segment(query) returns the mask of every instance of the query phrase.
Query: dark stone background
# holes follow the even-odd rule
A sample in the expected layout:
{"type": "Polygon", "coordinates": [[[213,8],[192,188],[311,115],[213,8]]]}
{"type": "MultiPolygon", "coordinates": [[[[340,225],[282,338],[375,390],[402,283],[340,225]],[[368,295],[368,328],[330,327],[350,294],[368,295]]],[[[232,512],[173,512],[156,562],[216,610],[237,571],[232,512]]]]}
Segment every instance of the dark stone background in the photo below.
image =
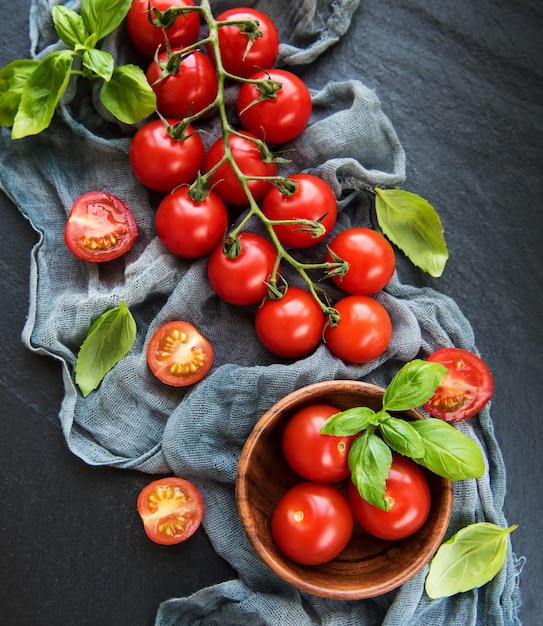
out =
{"type": "MultiPolygon", "coordinates": [[[[524,626],[538,626],[543,607],[537,578],[543,572],[541,506],[543,423],[541,415],[542,362],[541,283],[543,105],[543,7],[528,0],[452,0],[444,4],[426,0],[362,0],[348,36],[321,59],[305,76],[310,87],[320,87],[330,79],[357,78],[376,91],[405,148],[408,161],[406,188],[427,198],[437,209],[445,227],[450,257],[444,276],[436,281],[406,268],[401,276],[408,283],[431,286],[453,297],[473,324],[480,351],[493,372],[496,385],[492,412],[508,473],[507,518],[520,526],[513,536],[514,550],[528,559],[521,580],[524,605],[521,614],[524,626]]],[[[0,623],[9,626],[142,626],[152,624],[160,601],[184,595],[233,575],[228,565],[216,558],[203,532],[184,545],[164,550],[145,539],[134,505],[138,493],[149,478],[134,472],[88,467],[67,450],[56,416],[63,396],[60,367],[51,359],[28,352],[19,341],[28,306],[29,253],[38,236],[4,195],[0,195],[1,226],[0,269],[2,348],[0,446],[0,565],[3,581],[0,587],[0,623]]],[[[28,55],[28,0],[0,1],[0,66],[28,55]]]]}

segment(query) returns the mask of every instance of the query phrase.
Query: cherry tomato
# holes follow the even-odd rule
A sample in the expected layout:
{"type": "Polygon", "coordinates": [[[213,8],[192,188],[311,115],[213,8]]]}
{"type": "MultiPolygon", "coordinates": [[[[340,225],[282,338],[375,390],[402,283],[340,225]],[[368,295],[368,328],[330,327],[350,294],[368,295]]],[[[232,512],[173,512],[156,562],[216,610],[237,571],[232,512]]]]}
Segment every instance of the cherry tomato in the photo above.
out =
{"type": "Polygon", "coordinates": [[[183,321],[171,321],[163,325],[154,333],[149,342],[147,350],[147,362],[153,374],[162,382],[171,386],[182,387],[193,384],[201,380],[210,369],[213,359],[213,350],[209,341],[190,323],[183,321]]]}
{"type": "Polygon", "coordinates": [[[334,487],[329,484],[308,481],[298,484],[284,494],[273,512],[271,526],[273,537],[280,551],[295,562],[307,565],[318,565],[332,560],[342,552],[351,537],[354,523],[352,514],[346,498],[334,487]]]}
{"type": "MultiPolygon", "coordinates": [[[[126,21],[129,37],[136,48],[145,56],[149,58],[153,57],[158,47],[165,44],[164,32],[162,28],[153,25],[148,18],[148,7],[155,8],[162,12],[166,11],[171,6],[196,6],[192,0],[150,0],[134,0],[127,14],[126,21]]],[[[200,29],[200,18],[198,12],[192,11],[186,14],[178,16],[172,27],[166,29],[165,33],[172,47],[183,47],[191,45],[198,40],[200,29]]]]}
{"type": "Polygon", "coordinates": [[[196,201],[190,198],[188,186],[183,186],[175,189],[160,202],[155,217],[155,224],[157,235],[165,247],[174,254],[183,258],[190,259],[199,258],[212,252],[221,242],[228,226],[228,212],[221,198],[211,191],[202,201],[196,201]]]}
{"type": "Polygon", "coordinates": [[[145,486],[140,493],[137,500],[137,509],[143,523],[145,532],[153,542],[164,545],[171,545],[181,543],[194,534],[200,525],[203,517],[204,507],[203,499],[197,487],[187,480],[176,477],[169,477],[156,480],[145,486]]]}
{"type": "MultiPolygon", "coordinates": [[[[250,177],[268,177],[276,175],[276,164],[272,161],[267,163],[262,155],[259,147],[250,139],[255,137],[248,133],[241,133],[245,136],[229,135],[229,145],[234,159],[243,174],[250,177]]],[[[219,166],[212,177],[213,190],[228,204],[239,206],[249,205],[249,200],[230,163],[226,162],[219,166]]],[[[219,163],[225,154],[223,140],[221,136],[209,149],[205,158],[204,169],[207,173],[219,163]]],[[[256,202],[261,200],[270,188],[271,182],[264,180],[248,180],[248,187],[256,202]]]]}
{"type": "Polygon", "coordinates": [[[337,436],[321,434],[320,430],[329,417],[340,412],[339,408],[326,404],[314,404],[301,409],[289,418],[282,435],[282,450],[288,464],[301,476],[311,481],[331,483],[343,480],[350,476],[350,469],[348,463],[348,456],[352,443],[358,435],[348,436],[337,436]]]}
{"type": "Polygon", "coordinates": [[[432,415],[447,421],[457,421],[471,417],[480,411],[492,397],[494,389],[494,384],[491,372],[482,359],[469,351],[454,347],[440,349],[429,356],[427,360],[439,363],[448,368],[448,372],[444,376],[434,395],[423,407],[432,415]]]}
{"type": "MultiPolygon", "coordinates": [[[[341,231],[330,243],[328,248],[340,258],[349,263],[349,269],[343,276],[335,275],[331,277],[334,283],[344,291],[350,294],[367,295],[374,294],[383,288],[389,281],[394,273],[395,265],[395,256],[393,248],[385,237],[370,228],[356,227],[341,231]]],[[[329,251],[326,256],[327,263],[334,260],[329,251]]]]}
{"type": "Polygon", "coordinates": [[[270,69],[256,73],[249,77],[251,81],[266,81],[265,85],[249,83],[243,83],[239,93],[237,103],[237,110],[240,121],[244,128],[269,144],[280,144],[288,142],[299,136],[308,124],[312,110],[312,102],[309,90],[303,81],[293,73],[279,69],[270,69]],[[272,80],[277,86],[271,97],[265,97],[271,84],[272,80]]]}
{"type": "MultiPolygon", "coordinates": [[[[205,155],[205,150],[203,142],[199,134],[189,125],[186,130],[184,138],[178,141],[169,134],[168,130],[161,120],[153,120],[142,126],[135,134],[131,142],[129,153],[130,164],[135,175],[145,186],[152,190],[164,193],[168,193],[177,186],[192,183],[203,166],[205,155]]],[[[177,120],[169,119],[168,124],[172,127],[176,124],[177,120]]]]}
{"type": "Polygon", "coordinates": [[[274,187],[269,190],[264,198],[262,205],[262,211],[269,220],[289,220],[302,219],[318,221],[325,227],[325,233],[316,238],[313,233],[302,230],[302,226],[295,224],[274,225],[273,228],[279,239],[283,245],[297,248],[306,248],[316,244],[326,237],[332,229],[336,221],[337,215],[337,204],[335,196],[330,187],[319,177],[309,174],[295,174],[288,178],[296,183],[296,191],[290,195],[283,193],[278,187],[274,187]]]}
{"type": "Polygon", "coordinates": [[[96,191],[83,194],[74,201],[65,226],[64,237],[67,246],[74,255],[83,260],[93,262],[101,262],[116,259],[128,251],[132,246],[138,234],[137,225],[129,208],[120,199],[109,193],[96,191]]]}
{"type": "Polygon", "coordinates": [[[224,254],[222,245],[217,247],[209,258],[207,271],[210,285],[220,298],[229,303],[239,305],[252,305],[260,302],[267,296],[268,290],[267,283],[275,265],[277,254],[275,247],[266,239],[259,235],[248,232],[244,232],[239,235],[241,251],[234,259],[224,254]]]}
{"type": "Polygon", "coordinates": [[[347,489],[347,497],[355,518],[364,529],[371,534],[382,539],[395,540],[404,538],[412,534],[422,527],[429,514],[431,501],[430,491],[425,476],[419,467],[410,459],[394,453],[390,472],[386,482],[385,497],[391,507],[387,512],[369,503],[361,497],[355,485],[350,480],[347,489]]]}
{"type": "Polygon", "coordinates": [[[287,358],[296,358],[306,355],[314,350],[321,341],[325,322],[324,313],[314,297],[307,291],[299,287],[289,286],[284,296],[279,299],[267,299],[256,312],[255,325],[257,335],[263,345],[274,354],[287,358]]]}
{"type": "Polygon", "coordinates": [[[335,308],[340,315],[340,322],[335,326],[327,326],[324,335],[325,343],[332,354],[347,362],[354,363],[368,363],[383,354],[389,344],[392,333],[392,324],[387,311],[380,303],[368,296],[349,295],[336,303],[335,308]]]}
{"type": "MultiPolygon", "coordinates": [[[[149,66],[146,73],[147,79],[157,97],[157,109],[163,116],[179,119],[199,113],[213,103],[217,95],[218,82],[215,69],[208,57],[201,52],[195,51],[182,59],[176,72],[161,78],[163,70],[159,65],[168,62],[168,52],[161,52],[158,56],[158,61],[154,60],[149,66]]],[[[172,49],[172,54],[178,52],[179,49],[172,49]]]]}
{"type": "MultiPolygon", "coordinates": [[[[260,11],[250,8],[234,8],[226,11],[217,16],[216,20],[220,22],[236,20],[257,20],[260,36],[253,37],[252,43],[248,35],[241,30],[240,25],[220,25],[218,35],[222,63],[225,70],[231,74],[246,78],[262,68],[271,68],[276,60],[279,48],[279,37],[276,27],[270,18],[260,11]]],[[[210,59],[214,58],[212,46],[208,45],[207,49],[210,59]]]]}

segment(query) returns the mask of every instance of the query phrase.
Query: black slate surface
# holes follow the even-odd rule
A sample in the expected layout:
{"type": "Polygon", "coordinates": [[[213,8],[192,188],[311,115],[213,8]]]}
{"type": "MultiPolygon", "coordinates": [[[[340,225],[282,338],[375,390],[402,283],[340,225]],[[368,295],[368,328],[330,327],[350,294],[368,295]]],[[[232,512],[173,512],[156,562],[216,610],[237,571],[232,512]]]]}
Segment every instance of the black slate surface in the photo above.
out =
{"type": "MultiPolygon", "coordinates": [[[[539,626],[543,607],[538,581],[543,568],[539,481],[542,477],[543,421],[541,417],[543,343],[541,291],[542,264],[543,56],[542,42],[543,7],[528,0],[452,0],[446,4],[425,0],[362,0],[350,33],[304,76],[311,87],[320,87],[330,78],[357,78],[376,91],[406,150],[408,167],[404,188],[427,197],[438,210],[444,225],[451,258],[442,278],[435,280],[404,268],[402,278],[411,284],[432,286],[453,297],[473,324],[479,348],[497,383],[491,411],[509,474],[505,509],[509,522],[520,526],[513,536],[515,552],[528,558],[521,579],[523,625],[539,626]]],[[[19,340],[28,305],[29,254],[38,236],[5,196],[0,193],[0,286],[3,365],[1,369],[0,510],[0,624],[8,626],[146,626],[153,623],[158,603],[233,576],[229,567],[215,556],[203,532],[189,542],[165,550],[145,539],[133,503],[148,478],[137,473],[86,466],[66,449],[57,416],[63,393],[60,368],[53,360],[27,351],[19,340]]],[[[0,1],[0,66],[28,55],[28,0],[0,1]]]]}

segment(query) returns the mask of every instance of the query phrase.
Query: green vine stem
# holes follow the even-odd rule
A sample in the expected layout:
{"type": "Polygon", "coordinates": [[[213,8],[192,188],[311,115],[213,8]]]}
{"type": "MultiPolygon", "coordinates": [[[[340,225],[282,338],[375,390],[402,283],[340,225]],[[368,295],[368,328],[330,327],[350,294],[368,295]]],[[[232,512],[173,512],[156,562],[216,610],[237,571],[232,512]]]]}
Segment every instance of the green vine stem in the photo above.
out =
{"type": "Polygon", "coordinates": [[[182,7],[171,7],[162,13],[155,8],[151,9],[150,18],[153,23],[166,27],[176,17],[192,11],[198,11],[207,24],[209,31],[207,37],[192,45],[172,53],[166,40],[168,60],[160,64],[165,76],[182,58],[202,45],[209,45],[213,52],[218,82],[217,96],[209,106],[196,114],[187,116],[182,122],[185,127],[203,118],[212,110],[216,110],[220,119],[224,149],[224,156],[211,170],[199,176],[189,189],[189,194],[194,200],[202,198],[211,187],[211,181],[216,171],[228,161],[248,199],[248,210],[237,226],[226,235],[222,251],[233,258],[240,253],[241,245],[237,238],[251,219],[259,218],[278,253],[273,272],[269,279],[269,297],[278,299],[284,294],[285,282],[279,271],[282,261],[291,265],[304,281],[326,317],[328,325],[336,325],[339,321],[339,314],[329,303],[323,290],[316,287],[308,272],[314,270],[337,273],[346,271],[345,262],[338,258],[333,261],[313,264],[302,263],[286,250],[275,233],[274,226],[282,224],[298,224],[301,229],[318,237],[326,232],[320,222],[306,219],[292,220],[271,220],[267,218],[254,198],[248,183],[252,180],[267,180],[286,195],[292,195],[296,190],[296,181],[280,176],[261,177],[244,175],[236,162],[230,148],[230,136],[235,135],[254,142],[265,162],[281,162],[272,153],[265,142],[257,138],[249,137],[232,127],[228,118],[225,103],[225,86],[228,81],[261,85],[262,94],[269,92],[271,98],[280,86],[273,80],[254,80],[234,75],[226,71],[222,63],[218,35],[220,27],[227,24],[243,27],[249,38],[257,36],[259,23],[252,20],[216,21],[208,0],[202,0],[200,6],[182,7]]]}

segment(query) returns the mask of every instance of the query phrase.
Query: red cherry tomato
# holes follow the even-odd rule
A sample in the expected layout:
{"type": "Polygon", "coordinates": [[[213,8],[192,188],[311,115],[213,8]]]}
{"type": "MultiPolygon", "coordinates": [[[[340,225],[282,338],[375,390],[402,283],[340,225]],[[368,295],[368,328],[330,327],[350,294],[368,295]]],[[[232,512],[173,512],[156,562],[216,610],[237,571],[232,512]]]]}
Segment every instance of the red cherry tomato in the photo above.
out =
{"type": "MultiPolygon", "coordinates": [[[[231,74],[246,78],[262,68],[271,68],[276,60],[279,48],[279,37],[276,27],[270,18],[260,11],[250,8],[234,8],[226,11],[217,16],[216,20],[220,22],[239,20],[257,20],[260,35],[253,38],[252,42],[248,35],[244,33],[240,25],[220,25],[218,33],[222,64],[225,70],[231,74]]],[[[212,47],[208,44],[207,49],[209,56],[212,60],[214,56],[212,47]]]]}
{"type": "Polygon", "coordinates": [[[391,506],[390,510],[385,511],[369,503],[361,497],[354,483],[349,481],[347,493],[349,502],[355,518],[364,529],[371,534],[382,539],[395,540],[404,538],[412,534],[422,527],[429,514],[431,501],[430,491],[426,479],[418,466],[412,460],[394,453],[391,468],[386,484],[385,498],[391,506]]]}
{"type": "Polygon", "coordinates": [[[273,537],[280,551],[295,562],[307,565],[318,565],[332,560],[342,552],[351,537],[354,523],[352,514],[346,498],[330,484],[311,482],[304,482],[294,486],[284,494],[273,513],[271,527],[273,537]]]}
{"type": "Polygon", "coordinates": [[[270,69],[263,71],[259,71],[250,77],[251,81],[265,81],[265,85],[250,83],[243,84],[238,95],[237,110],[240,121],[245,129],[269,144],[280,144],[288,142],[299,136],[308,124],[312,110],[312,102],[309,90],[303,81],[293,73],[278,69],[270,69]],[[270,85],[269,80],[277,84],[277,88],[272,97],[266,97],[270,85]]]}
{"type": "MultiPolygon", "coordinates": [[[[158,56],[158,63],[155,59],[149,66],[146,73],[147,80],[156,94],[158,111],[164,116],[178,119],[182,119],[190,115],[198,114],[213,103],[217,95],[218,82],[215,69],[208,57],[201,52],[196,51],[183,58],[179,65],[178,70],[174,73],[161,78],[163,70],[159,65],[167,62],[168,52],[161,52],[158,56]]],[[[178,52],[179,49],[173,49],[172,54],[178,52]]]]}
{"type": "MultiPolygon", "coordinates": [[[[166,11],[171,6],[196,6],[192,0],[144,0],[134,0],[127,14],[126,21],[129,37],[136,48],[145,56],[149,58],[153,57],[158,47],[165,44],[165,39],[163,29],[152,24],[148,18],[148,7],[155,8],[162,12],[166,11]]],[[[200,18],[197,11],[192,11],[186,14],[178,16],[173,25],[164,31],[172,47],[183,47],[191,45],[198,40],[200,29],[200,18]]],[[[152,18],[156,17],[153,12],[152,18]]]]}
{"type": "Polygon", "coordinates": [[[239,305],[250,305],[259,303],[267,296],[268,290],[267,283],[275,265],[277,254],[275,247],[266,239],[259,235],[248,232],[244,232],[239,235],[241,251],[235,258],[231,258],[224,254],[222,245],[216,248],[209,258],[207,271],[210,285],[220,298],[229,303],[239,305]]]}
{"type": "Polygon", "coordinates": [[[350,476],[350,469],[348,463],[348,456],[352,443],[358,435],[350,436],[337,436],[321,434],[320,430],[329,417],[340,412],[339,408],[325,404],[317,404],[302,408],[289,418],[282,435],[282,450],[288,464],[300,475],[308,480],[313,481],[330,483],[342,481],[350,476]]]}
{"type": "MultiPolygon", "coordinates": [[[[395,265],[395,255],[391,244],[380,234],[369,228],[355,227],[340,232],[330,243],[328,248],[340,258],[349,263],[349,269],[343,276],[335,275],[332,278],[336,285],[349,294],[370,295],[379,291],[388,283],[394,273],[395,265]]],[[[333,256],[327,251],[326,262],[333,262],[333,256]]]]}
{"type": "Polygon", "coordinates": [[[191,200],[188,186],[182,186],[175,189],[162,200],[158,207],[155,218],[155,224],[157,235],[165,247],[174,254],[180,257],[188,259],[199,258],[212,252],[221,242],[228,226],[228,215],[226,207],[220,198],[211,191],[202,201],[191,200]]]}
{"type": "Polygon", "coordinates": [[[154,333],[149,342],[147,350],[147,362],[153,374],[162,382],[171,386],[182,387],[193,384],[201,380],[210,369],[213,359],[213,350],[210,343],[192,324],[182,321],[172,321],[163,325],[154,333]]]}
{"type": "Polygon", "coordinates": [[[284,296],[279,300],[267,299],[256,312],[255,325],[257,335],[263,345],[274,354],[287,358],[297,358],[308,354],[314,350],[321,341],[325,322],[324,313],[314,297],[307,291],[299,287],[289,286],[284,296]]]}
{"type": "Polygon", "coordinates": [[[129,208],[118,198],[109,193],[96,191],[86,193],[76,199],[73,204],[65,226],[64,237],[67,246],[73,254],[84,261],[97,262],[109,261],[118,258],[131,248],[138,234],[137,225],[129,208]]]}
{"type": "MultiPolygon", "coordinates": [[[[250,138],[256,138],[248,133],[243,133],[244,136],[230,135],[229,144],[232,156],[243,174],[250,177],[268,177],[276,175],[276,162],[266,162],[261,153],[259,148],[250,138]]],[[[228,204],[239,206],[249,205],[249,200],[230,163],[225,162],[219,166],[212,176],[211,183],[215,192],[228,204]]],[[[204,169],[206,174],[221,161],[225,153],[223,140],[221,136],[209,149],[205,158],[204,169]]],[[[260,201],[271,187],[271,183],[265,180],[248,180],[248,186],[255,200],[260,201]]]]}
{"type": "Polygon", "coordinates": [[[316,238],[313,233],[302,230],[302,226],[294,224],[273,225],[273,229],[283,245],[298,248],[305,248],[316,244],[326,237],[331,231],[336,221],[337,215],[337,204],[335,196],[331,188],[319,177],[309,174],[295,174],[288,178],[294,181],[297,187],[296,191],[290,195],[284,193],[277,187],[271,188],[263,199],[262,210],[266,217],[271,220],[289,220],[302,219],[318,221],[325,227],[325,233],[316,238]]]}
{"type": "Polygon", "coordinates": [[[389,344],[392,333],[392,324],[387,311],[380,303],[368,296],[351,295],[340,300],[334,307],[340,315],[340,322],[335,326],[327,326],[324,335],[325,343],[332,354],[347,362],[354,363],[368,363],[383,354],[389,344]]]}
{"type": "MultiPolygon", "coordinates": [[[[132,140],[129,151],[130,164],[135,175],[145,186],[152,190],[164,193],[168,193],[176,187],[193,182],[203,165],[205,157],[205,149],[200,135],[189,125],[186,130],[185,137],[178,141],[170,136],[168,130],[161,120],[154,120],[147,123],[136,132],[132,140]]],[[[176,124],[176,120],[169,119],[168,122],[171,127],[176,124]]]]}
{"type": "Polygon", "coordinates": [[[428,357],[428,361],[440,363],[448,369],[434,395],[424,406],[431,415],[447,421],[456,421],[466,419],[476,414],[486,405],[493,395],[494,384],[491,372],[482,359],[471,352],[458,348],[444,348],[435,352],[428,357]]]}
{"type": "Polygon", "coordinates": [[[171,545],[181,543],[194,534],[200,525],[203,517],[204,507],[203,498],[195,485],[184,479],[176,477],[169,477],[155,480],[143,488],[137,499],[137,509],[143,523],[145,532],[149,538],[156,543],[164,545],[171,545]]]}

